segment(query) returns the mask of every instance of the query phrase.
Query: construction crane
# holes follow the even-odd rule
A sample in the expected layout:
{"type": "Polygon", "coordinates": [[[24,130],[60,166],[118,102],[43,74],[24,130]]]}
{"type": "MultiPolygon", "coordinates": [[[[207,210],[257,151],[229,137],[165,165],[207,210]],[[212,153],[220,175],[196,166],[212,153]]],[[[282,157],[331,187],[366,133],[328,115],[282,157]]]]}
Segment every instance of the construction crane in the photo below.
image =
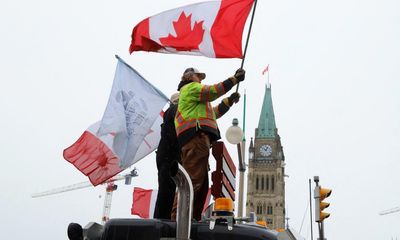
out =
{"type": "Polygon", "coordinates": [[[398,212],[400,211],[400,206],[399,206],[397,207],[396,207],[389,209],[383,211],[378,214],[380,215],[385,215],[393,213],[398,212]]]}
{"type": "MultiPolygon", "coordinates": [[[[104,183],[102,183],[106,185],[106,190],[103,209],[103,213],[101,221],[103,225],[109,218],[111,209],[111,204],[113,191],[117,190],[117,185],[113,182],[124,180],[126,185],[130,185],[132,177],[138,176],[137,170],[135,167],[130,173],[123,175],[117,175],[111,178],[104,183]]],[[[91,187],[94,186],[88,181],[83,182],[62,187],[42,192],[31,194],[32,198],[37,198],[57,194],[70,191],[91,187]]]]}

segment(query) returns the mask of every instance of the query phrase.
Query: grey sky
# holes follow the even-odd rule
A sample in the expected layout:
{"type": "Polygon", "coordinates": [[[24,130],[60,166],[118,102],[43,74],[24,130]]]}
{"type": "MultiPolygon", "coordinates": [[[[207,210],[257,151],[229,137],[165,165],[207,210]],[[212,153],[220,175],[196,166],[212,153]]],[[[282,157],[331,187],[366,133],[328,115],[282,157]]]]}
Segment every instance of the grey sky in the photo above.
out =
{"type": "MultiPolygon", "coordinates": [[[[384,216],[377,215],[382,210],[400,205],[399,174],[400,140],[400,3],[396,0],[339,0],[335,1],[307,0],[266,1],[259,0],[245,67],[248,76],[239,89],[247,92],[247,117],[246,136],[249,141],[258,123],[266,80],[260,73],[270,63],[270,77],[276,121],[286,156],[286,200],[291,226],[299,230],[308,202],[308,179],[319,174],[322,185],[333,189],[329,211],[332,215],[325,223],[327,239],[389,239],[400,236],[400,212],[384,216]]],[[[104,186],[36,199],[31,198],[29,194],[88,180],[62,157],[62,151],[76,140],[88,126],[101,118],[107,102],[117,61],[113,55],[119,55],[168,96],[174,92],[185,67],[193,66],[207,73],[206,83],[215,83],[233,74],[240,65],[239,59],[217,59],[138,52],[128,55],[131,30],[142,19],[162,11],[198,1],[189,0],[151,1],[75,1],[18,1],[4,0],[0,9],[0,29],[1,35],[0,54],[0,109],[1,113],[0,124],[3,136],[0,140],[1,172],[0,211],[2,213],[0,239],[66,239],[66,225],[72,221],[84,224],[90,221],[99,221],[102,213],[104,186]]],[[[121,183],[114,194],[111,217],[129,217],[133,186],[156,189],[155,154],[136,165],[140,176],[133,180],[132,186],[125,186],[121,183]]],[[[242,101],[218,122],[224,136],[234,116],[242,120],[242,101]]],[[[307,213],[301,234],[309,239],[309,221],[307,213]]],[[[236,159],[235,148],[230,146],[230,152],[236,159]]]]}

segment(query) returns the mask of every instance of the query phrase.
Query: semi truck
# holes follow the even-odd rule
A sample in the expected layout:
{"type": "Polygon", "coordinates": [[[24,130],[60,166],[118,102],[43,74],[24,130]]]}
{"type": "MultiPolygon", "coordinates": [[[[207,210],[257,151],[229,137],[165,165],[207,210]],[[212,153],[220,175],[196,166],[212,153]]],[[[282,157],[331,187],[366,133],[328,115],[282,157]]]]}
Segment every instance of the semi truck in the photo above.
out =
{"type": "Polygon", "coordinates": [[[192,214],[193,196],[193,187],[189,175],[179,163],[175,163],[171,168],[170,174],[177,187],[178,200],[176,221],[165,219],[151,219],[117,218],[106,221],[104,225],[95,222],[91,222],[85,225],[81,234],[76,234],[72,232],[74,228],[68,229],[68,235],[71,240],[76,240],[80,239],[89,240],[194,240],[296,240],[300,239],[293,233],[291,229],[269,229],[266,224],[258,221],[255,213],[251,213],[246,217],[235,217],[233,209],[234,187],[232,175],[223,173],[226,171],[233,171],[233,178],[235,175],[235,167],[223,144],[217,144],[213,150],[213,154],[217,162],[217,168],[212,177],[214,188],[214,197],[218,196],[212,204],[203,213],[201,221],[196,221],[191,218],[192,214]],[[71,236],[77,236],[73,239],[71,236]]]}

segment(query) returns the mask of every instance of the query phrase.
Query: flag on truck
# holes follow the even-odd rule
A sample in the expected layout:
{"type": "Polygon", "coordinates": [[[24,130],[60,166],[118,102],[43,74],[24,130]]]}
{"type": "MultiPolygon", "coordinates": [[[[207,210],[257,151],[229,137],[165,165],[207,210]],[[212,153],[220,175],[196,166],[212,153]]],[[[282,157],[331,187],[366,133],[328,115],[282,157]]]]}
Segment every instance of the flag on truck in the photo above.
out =
{"type": "Polygon", "coordinates": [[[133,215],[137,215],[142,218],[148,219],[149,218],[153,218],[157,198],[158,190],[152,189],[145,189],[137,187],[135,187],[133,193],[133,201],[131,210],[131,214],[133,215]]]}
{"type": "Polygon", "coordinates": [[[165,95],[143,78],[140,74],[118,57],[118,62],[110,97],[105,111],[102,120],[90,126],[73,145],[64,150],[63,157],[72,164],[85,175],[89,177],[89,179],[94,186],[102,183],[127,168],[153,151],[157,148],[160,138],[160,125],[162,121],[161,113],[163,106],[167,103],[168,99],[165,95]]]}
{"type": "MultiPolygon", "coordinates": [[[[145,189],[137,187],[135,187],[133,193],[133,200],[131,209],[131,213],[132,215],[136,215],[142,218],[147,219],[152,219],[154,215],[155,207],[157,199],[158,190],[156,189],[145,189]]],[[[211,194],[211,188],[209,188],[203,209],[203,213],[206,210],[210,203],[212,195],[211,194]]]]}
{"type": "Polygon", "coordinates": [[[214,1],[202,2],[185,6],[160,13],[145,19],[135,26],[132,32],[132,39],[129,51],[148,51],[164,53],[195,55],[200,55],[212,58],[242,58],[242,36],[245,23],[254,2],[254,0],[222,0],[214,1]]]}

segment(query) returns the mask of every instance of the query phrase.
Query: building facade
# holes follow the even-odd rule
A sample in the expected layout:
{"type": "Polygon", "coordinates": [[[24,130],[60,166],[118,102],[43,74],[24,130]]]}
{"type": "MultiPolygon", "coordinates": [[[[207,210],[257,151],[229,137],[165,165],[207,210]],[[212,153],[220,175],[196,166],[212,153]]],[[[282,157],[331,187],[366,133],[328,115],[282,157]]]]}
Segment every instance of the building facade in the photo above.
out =
{"type": "Polygon", "coordinates": [[[259,120],[258,126],[255,130],[255,136],[251,140],[249,150],[249,157],[248,180],[247,190],[246,213],[254,212],[257,216],[257,220],[262,220],[266,222],[268,227],[272,229],[285,228],[285,174],[284,167],[285,167],[283,150],[276,126],[272,102],[271,90],[270,86],[266,86],[262,109],[259,120]]]}

